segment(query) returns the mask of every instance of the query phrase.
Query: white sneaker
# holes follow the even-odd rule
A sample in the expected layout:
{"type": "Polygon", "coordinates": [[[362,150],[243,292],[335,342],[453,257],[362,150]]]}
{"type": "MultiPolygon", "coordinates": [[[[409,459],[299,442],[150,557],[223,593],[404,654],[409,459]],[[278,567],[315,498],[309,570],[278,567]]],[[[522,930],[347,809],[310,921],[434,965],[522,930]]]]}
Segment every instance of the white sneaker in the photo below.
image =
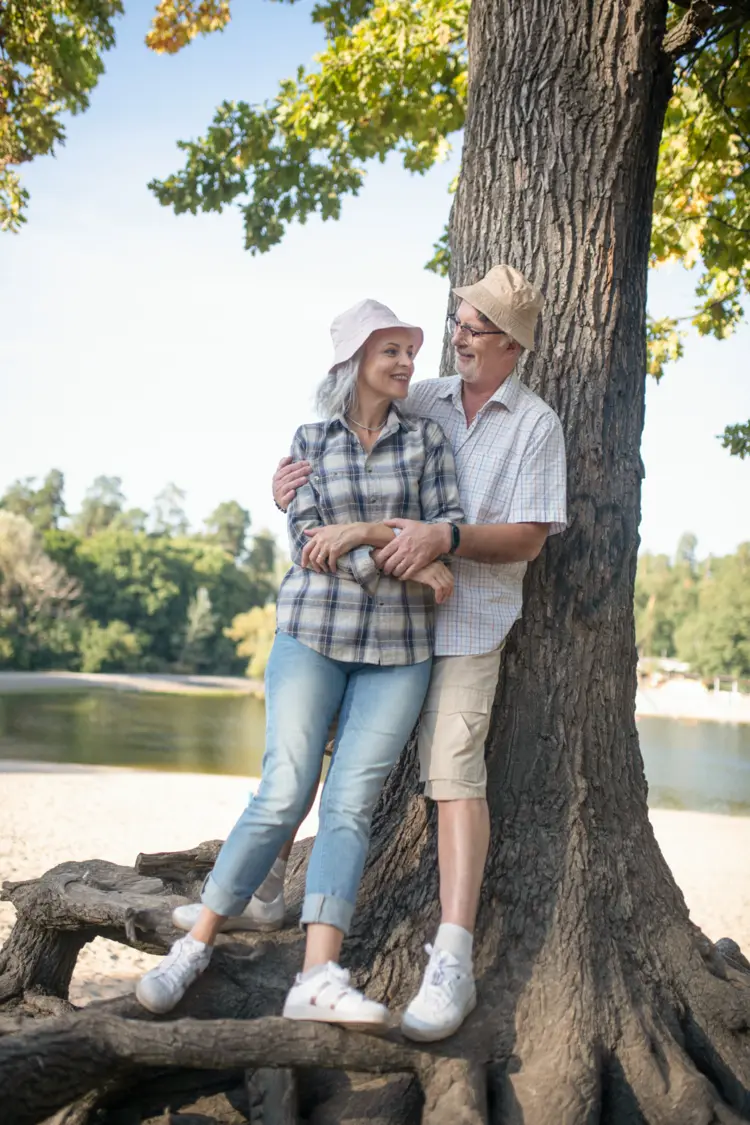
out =
{"type": "Polygon", "coordinates": [[[448,951],[434,948],[428,944],[425,948],[430,957],[419,992],[406,1009],[401,1024],[403,1034],[413,1040],[428,1042],[444,1039],[455,1033],[476,1005],[476,992],[472,972],[448,951]]]}
{"type": "Polygon", "coordinates": [[[384,1034],[391,1027],[390,1014],[386,1007],[365,997],[362,993],[350,986],[350,973],[332,961],[297,977],[287,996],[283,1011],[283,1017],[294,1020],[306,1020],[339,1024],[350,1029],[366,1031],[377,1034],[384,1034]]]}
{"type": "MultiPolygon", "coordinates": [[[[240,931],[275,931],[282,928],[286,910],[283,889],[276,898],[267,903],[254,896],[240,915],[227,918],[221,928],[221,932],[240,931]]],[[[188,932],[193,928],[201,912],[202,903],[193,903],[184,906],[176,907],[172,913],[172,922],[176,928],[188,932]]]]}
{"type": "Polygon", "coordinates": [[[136,997],[142,1006],[154,1014],[164,1014],[172,1010],[182,998],[187,990],[209,965],[213,948],[201,942],[189,935],[176,941],[168,955],[153,969],[148,972],[141,978],[136,987],[136,997]]]}

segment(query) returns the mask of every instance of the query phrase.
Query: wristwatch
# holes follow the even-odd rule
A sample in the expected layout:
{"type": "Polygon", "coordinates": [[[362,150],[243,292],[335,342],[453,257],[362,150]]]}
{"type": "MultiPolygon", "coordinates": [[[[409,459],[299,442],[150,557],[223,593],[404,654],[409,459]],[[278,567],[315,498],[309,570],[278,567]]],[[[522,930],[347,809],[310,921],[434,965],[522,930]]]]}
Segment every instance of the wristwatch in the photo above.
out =
{"type": "Polygon", "coordinates": [[[460,534],[460,527],[454,523],[449,524],[451,531],[451,544],[448,554],[454,554],[460,544],[461,535],[460,534]]]}

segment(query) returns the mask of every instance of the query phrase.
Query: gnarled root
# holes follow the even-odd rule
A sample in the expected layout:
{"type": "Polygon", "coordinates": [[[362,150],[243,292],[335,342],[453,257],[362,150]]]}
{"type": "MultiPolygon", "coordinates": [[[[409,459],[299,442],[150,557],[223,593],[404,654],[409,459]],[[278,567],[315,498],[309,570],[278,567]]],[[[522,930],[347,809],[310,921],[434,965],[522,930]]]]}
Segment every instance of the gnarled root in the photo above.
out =
{"type": "Polygon", "coordinates": [[[92,1013],[47,1023],[44,1027],[0,1041],[0,1087],[5,1105],[10,1107],[4,1125],[35,1125],[62,1107],[74,1102],[102,1084],[155,1067],[213,1069],[229,1069],[240,1066],[273,1067],[323,1067],[373,1073],[413,1073],[425,1089],[425,1121],[433,1125],[485,1125],[483,1071],[458,1059],[440,1057],[399,1043],[342,1030],[330,1025],[293,1023],[282,1019],[197,1021],[189,1019],[166,1023],[148,1023],[92,1013]]]}

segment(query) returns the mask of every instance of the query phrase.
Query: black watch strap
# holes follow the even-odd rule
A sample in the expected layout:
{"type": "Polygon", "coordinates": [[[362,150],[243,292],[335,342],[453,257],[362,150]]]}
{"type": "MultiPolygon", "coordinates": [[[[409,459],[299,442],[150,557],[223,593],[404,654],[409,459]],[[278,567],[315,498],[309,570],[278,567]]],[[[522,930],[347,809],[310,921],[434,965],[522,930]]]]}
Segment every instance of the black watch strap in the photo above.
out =
{"type": "Polygon", "coordinates": [[[451,529],[451,545],[449,549],[449,554],[454,554],[460,544],[461,535],[459,525],[451,522],[449,525],[451,529]]]}

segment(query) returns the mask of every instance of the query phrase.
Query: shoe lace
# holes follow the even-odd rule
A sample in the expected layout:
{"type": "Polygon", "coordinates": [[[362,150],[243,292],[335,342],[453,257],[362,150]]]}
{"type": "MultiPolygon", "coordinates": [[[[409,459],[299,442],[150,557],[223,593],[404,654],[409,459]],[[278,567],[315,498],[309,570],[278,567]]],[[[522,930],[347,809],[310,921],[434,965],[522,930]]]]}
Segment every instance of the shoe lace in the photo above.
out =
{"type": "Polygon", "coordinates": [[[448,951],[434,948],[430,943],[424,947],[430,958],[425,974],[423,988],[432,1003],[439,1001],[444,1004],[450,1000],[451,987],[460,975],[460,967],[458,961],[448,951]]]}
{"type": "Polygon", "coordinates": [[[184,939],[180,939],[172,947],[170,951],[158,967],[161,974],[171,969],[175,969],[179,971],[187,971],[191,963],[191,958],[189,955],[189,949],[184,939]]]}
{"type": "Polygon", "coordinates": [[[317,996],[325,1003],[329,1003],[333,1008],[346,996],[351,994],[360,995],[350,984],[350,971],[332,962],[328,963],[325,976],[317,996]],[[336,994],[331,996],[331,992],[336,994]]]}

